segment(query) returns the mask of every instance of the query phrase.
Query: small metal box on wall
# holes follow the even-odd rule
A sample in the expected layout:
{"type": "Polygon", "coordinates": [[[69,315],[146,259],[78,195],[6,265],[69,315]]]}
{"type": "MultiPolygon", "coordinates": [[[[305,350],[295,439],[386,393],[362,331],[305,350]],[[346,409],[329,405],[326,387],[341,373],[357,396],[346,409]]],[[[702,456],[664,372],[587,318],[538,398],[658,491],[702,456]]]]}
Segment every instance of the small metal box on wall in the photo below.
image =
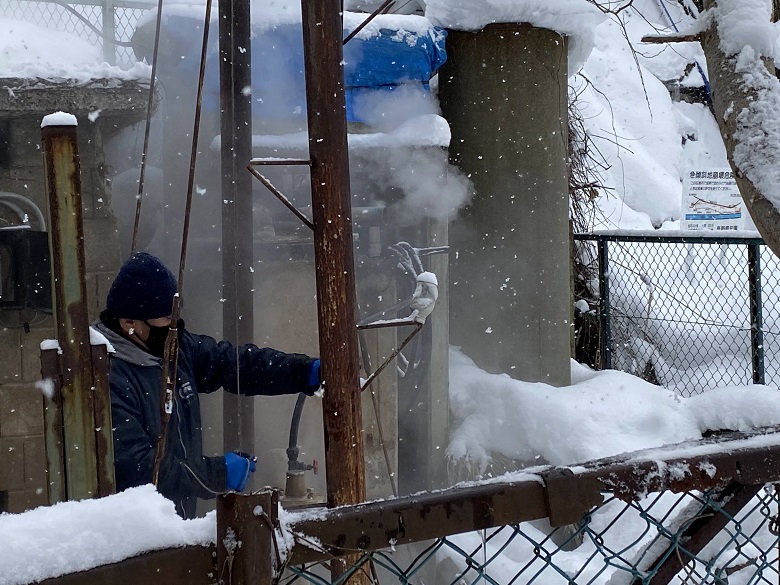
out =
{"type": "Polygon", "coordinates": [[[31,309],[52,314],[52,302],[50,256],[47,232],[31,230],[28,226],[15,226],[7,228],[0,228],[0,310],[8,310],[31,309]]]}

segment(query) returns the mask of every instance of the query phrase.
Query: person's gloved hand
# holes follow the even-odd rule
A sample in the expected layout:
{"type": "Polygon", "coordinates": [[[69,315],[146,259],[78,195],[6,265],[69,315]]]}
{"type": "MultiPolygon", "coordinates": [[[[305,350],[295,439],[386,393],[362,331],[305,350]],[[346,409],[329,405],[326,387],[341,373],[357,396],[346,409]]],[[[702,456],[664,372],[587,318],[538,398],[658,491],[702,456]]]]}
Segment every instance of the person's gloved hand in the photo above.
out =
{"type": "Polygon", "coordinates": [[[308,391],[304,392],[311,397],[317,392],[322,384],[321,376],[320,372],[321,366],[320,358],[315,358],[311,364],[308,380],[308,391]]]}
{"type": "Polygon", "coordinates": [[[226,485],[227,489],[239,492],[243,491],[248,481],[249,474],[255,472],[256,466],[256,458],[247,456],[233,452],[229,452],[224,455],[226,467],[226,485]]]}

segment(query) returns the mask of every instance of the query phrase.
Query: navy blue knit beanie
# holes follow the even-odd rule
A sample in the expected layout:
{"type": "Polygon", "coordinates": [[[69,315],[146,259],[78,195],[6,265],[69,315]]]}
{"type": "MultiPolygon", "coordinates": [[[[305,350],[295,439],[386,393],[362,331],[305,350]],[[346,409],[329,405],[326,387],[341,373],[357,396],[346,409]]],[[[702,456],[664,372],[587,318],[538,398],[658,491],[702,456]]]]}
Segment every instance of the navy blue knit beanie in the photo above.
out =
{"type": "Polygon", "coordinates": [[[108,293],[106,307],[113,317],[140,320],[155,319],[171,315],[173,299],[177,289],[177,280],[158,258],[147,253],[134,253],[121,267],[108,293]]]}

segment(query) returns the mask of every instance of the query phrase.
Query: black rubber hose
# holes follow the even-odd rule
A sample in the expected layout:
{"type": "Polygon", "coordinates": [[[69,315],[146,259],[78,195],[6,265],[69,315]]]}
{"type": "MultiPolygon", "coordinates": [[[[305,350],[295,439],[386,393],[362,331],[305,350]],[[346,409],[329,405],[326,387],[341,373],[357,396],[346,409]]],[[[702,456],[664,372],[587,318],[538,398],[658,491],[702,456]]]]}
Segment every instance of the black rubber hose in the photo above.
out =
{"type": "Polygon", "coordinates": [[[305,401],[307,397],[304,393],[300,393],[297,398],[292,417],[289,435],[289,442],[287,451],[288,459],[288,469],[292,469],[292,464],[296,463],[298,458],[298,438],[300,422],[305,401]]]}

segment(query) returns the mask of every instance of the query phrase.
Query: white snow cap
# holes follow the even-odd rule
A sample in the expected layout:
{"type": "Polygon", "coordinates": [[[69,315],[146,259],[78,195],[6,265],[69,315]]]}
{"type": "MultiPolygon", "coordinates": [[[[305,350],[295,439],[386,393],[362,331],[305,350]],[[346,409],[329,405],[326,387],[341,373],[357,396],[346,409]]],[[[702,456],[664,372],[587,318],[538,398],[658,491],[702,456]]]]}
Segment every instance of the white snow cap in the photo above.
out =
{"type": "Polygon", "coordinates": [[[569,38],[569,74],[574,74],[579,70],[593,49],[595,28],[605,20],[605,15],[595,6],[587,0],[427,0],[425,15],[434,24],[448,29],[474,31],[479,30],[492,23],[528,23],[534,26],[555,31],[569,38]]]}
{"type": "Polygon", "coordinates": [[[715,16],[717,23],[721,49],[726,55],[731,56],[739,54],[745,46],[750,46],[762,56],[770,58],[774,56],[778,33],[776,28],[771,21],[772,11],[772,0],[718,0],[715,16]]]}
{"type": "Polygon", "coordinates": [[[44,116],[41,123],[41,128],[52,126],[78,126],[76,116],[65,112],[59,111],[54,113],[44,116]]]}

